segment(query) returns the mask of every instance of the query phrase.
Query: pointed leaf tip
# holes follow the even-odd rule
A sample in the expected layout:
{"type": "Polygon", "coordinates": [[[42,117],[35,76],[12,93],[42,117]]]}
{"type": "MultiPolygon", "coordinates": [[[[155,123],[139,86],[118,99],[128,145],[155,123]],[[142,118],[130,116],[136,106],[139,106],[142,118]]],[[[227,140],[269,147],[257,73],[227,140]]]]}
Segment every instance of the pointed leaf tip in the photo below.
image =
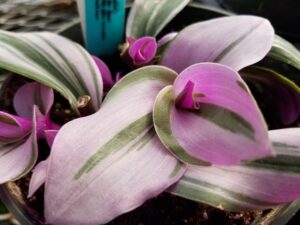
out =
{"type": "Polygon", "coordinates": [[[29,185],[28,196],[27,196],[28,198],[32,197],[39,188],[45,183],[47,172],[48,161],[46,160],[38,163],[33,170],[29,185]]]}
{"type": "Polygon", "coordinates": [[[201,62],[217,62],[229,66],[237,71],[260,60],[268,53],[271,48],[274,36],[274,30],[268,20],[254,16],[229,16],[193,24],[187,27],[179,33],[175,39],[170,45],[162,57],[161,64],[173,69],[179,73],[189,66],[201,62]],[[176,60],[173,59],[176,55],[176,60]]]}

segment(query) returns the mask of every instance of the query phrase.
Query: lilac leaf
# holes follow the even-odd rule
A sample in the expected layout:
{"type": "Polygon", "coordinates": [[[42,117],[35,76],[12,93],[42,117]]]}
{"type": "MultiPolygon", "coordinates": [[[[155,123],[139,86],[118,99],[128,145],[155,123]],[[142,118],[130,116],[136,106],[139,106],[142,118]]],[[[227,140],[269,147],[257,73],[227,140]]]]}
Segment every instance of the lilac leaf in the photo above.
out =
{"type": "Polygon", "coordinates": [[[28,198],[32,197],[37,190],[45,183],[47,173],[48,161],[46,160],[38,163],[32,171],[32,174],[29,185],[28,198]]]}
{"type": "Polygon", "coordinates": [[[36,111],[36,120],[37,138],[40,139],[45,137],[44,131],[49,129],[53,129],[57,130],[61,127],[50,120],[50,110],[53,104],[54,100],[54,94],[52,89],[42,84],[36,82],[32,82],[24,85],[19,88],[14,97],[13,101],[14,107],[18,115],[28,119],[32,118],[32,114],[34,106],[38,108],[36,111]]]}
{"type": "Polygon", "coordinates": [[[32,122],[29,120],[0,111],[0,143],[4,144],[11,143],[15,142],[22,139],[27,135],[29,134],[32,126],[32,122]]]}
{"type": "Polygon", "coordinates": [[[104,90],[106,93],[116,82],[113,80],[112,75],[109,69],[105,63],[102,60],[95,56],[92,56],[101,74],[103,80],[104,90]]]}
{"type": "Polygon", "coordinates": [[[201,164],[203,161],[218,165],[233,165],[240,164],[241,161],[250,160],[272,155],[272,148],[268,136],[265,122],[247,86],[237,73],[224,65],[212,63],[201,63],[192,66],[183,71],[177,78],[172,87],[167,87],[161,91],[154,105],[154,121],[156,132],[165,146],[183,162],[194,164],[201,164]],[[191,101],[177,101],[183,97],[191,101]],[[194,86],[188,86],[192,82],[194,86]],[[191,104],[187,106],[181,103],[191,104]]]}
{"type": "Polygon", "coordinates": [[[36,105],[41,113],[45,115],[48,114],[51,108],[54,101],[54,94],[52,89],[46,86],[36,82],[32,82],[24,85],[19,88],[14,97],[13,102],[14,108],[19,116],[23,117],[24,118],[30,119],[32,118],[33,110],[33,106],[36,105]]]}
{"type": "MultiPolygon", "coordinates": [[[[27,174],[32,168],[35,165],[38,155],[36,124],[36,116],[34,112],[33,119],[33,123],[32,130],[30,136],[26,139],[19,142],[8,145],[1,146],[0,153],[0,184],[2,184],[12,180],[16,180],[27,174]]],[[[36,113],[37,108],[33,109],[36,113]]]]}
{"type": "Polygon", "coordinates": [[[226,167],[220,167],[190,166],[184,176],[170,191],[175,194],[196,201],[209,204],[216,207],[232,211],[236,211],[254,209],[263,209],[272,207],[277,205],[294,201],[300,197],[300,128],[285,129],[270,131],[270,137],[273,143],[276,153],[276,157],[267,158],[248,163],[240,166],[226,167]]]}
{"type": "Polygon", "coordinates": [[[237,71],[262,59],[268,52],[271,48],[274,35],[274,31],[268,20],[254,16],[230,16],[197,23],[189,26],[179,33],[168,49],[165,52],[161,60],[161,64],[173,69],[178,73],[193,64],[203,62],[216,62],[230,66],[237,71]]]}
{"type": "Polygon", "coordinates": [[[47,143],[49,146],[51,148],[55,138],[58,132],[58,130],[46,130],[44,131],[45,135],[45,136],[47,143]]]}
{"type": "Polygon", "coordinates": [[[153,66],[151,67],[144,67],[127,75],[111,89],[98,112],[90,116],[74,120],[63,126],[55,139],[50,156],[45,189],[45,215],[47,223],[56,224],[104,224],[116,217],[141,205],[144,201],[157,195],[175,182],[183,175],[185,168],[163,146],[155,134],[152,122],[152,108],[156,96],[161,89],[174,81],[176,74],[167,68],[153,66]]]}

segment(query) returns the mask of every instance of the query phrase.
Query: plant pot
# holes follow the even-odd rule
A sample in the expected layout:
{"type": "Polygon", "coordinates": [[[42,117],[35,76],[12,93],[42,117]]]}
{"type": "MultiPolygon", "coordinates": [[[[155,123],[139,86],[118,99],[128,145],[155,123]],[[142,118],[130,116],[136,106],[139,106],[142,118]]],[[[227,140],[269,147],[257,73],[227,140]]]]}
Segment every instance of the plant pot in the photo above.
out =
{"type": "Polygon", "coordinates": [[[239,14],[253,14],[268,18],[272,23],[276,30],[278,34],[288,39],[293,42],[300,42],[300,30],[298,25],[300,21],[300,18],[298,10],[300,6],[300,2],[296,0],[281,0],[275,2],[271,0],[218,0],[222,6],[227,9],[239,14]]]}
{"type": "MultiPolygon", "coordinates": [[[[14,182],[10,182],[7,184],[0,186],[0,197],[10,211],[22,225],[41,225],[45,224],[39,212],[28,206],[22,194],[19,186],[14,182]]],[[[194,22],[208,19],[226,15],[230,13],[219,9],[206,6],[199,4],[191,4],[186,8],[164,29],[163,33],[176,30],[179,30],[189,24],[194,22]]],[[[256,212],[256,216],[251,223],[252,225],[265,224],[270,224],[274,225],[285,224],[295,213],[300,207],[300,201],[296,201],[296,202],[286,205],[274,208],[264,212],[256,212]]],[[[70,28],[73,32],[62,31],[63,34],[74,40],[77,35],[77,31],[79,29],[79,23],[70,28]]],[[[2,87],[0,93],[0,100],[3,99],[5,89],[10,86],[12,81],[17,78],[8,78],[2,87]]],[[[183,200],[179,197],[175,197],[181,201],[185,201],[186,208],[189,208],[193,203],[187,200],[183,200]]],[[[170,196],[163,196],[162,199],[156,199],[152,201],[158,201],[158,202],[166,199],[170,199],[170,196]]],[[[182,223],[193,224],[182,221],[182,223]]],[[[172,208],[172,203],[168,206],[172,208]]],[[[131,215],[135,216],[135,211],[131,215]]],[[[218,225],[220,221],[215,221],[218,225]]],[[[235,216],[240,214],[231,214],[235,216]]],[[[157,222],[151,223],[154,224],[158,224],[157,222]]],[[[219,209],[218,212],[222,212],[219,209]]],[[[114,222],[110,224],[115,224],[114,222]]],[[[128,224],[133,224],[129,222],[128,224]]]]}

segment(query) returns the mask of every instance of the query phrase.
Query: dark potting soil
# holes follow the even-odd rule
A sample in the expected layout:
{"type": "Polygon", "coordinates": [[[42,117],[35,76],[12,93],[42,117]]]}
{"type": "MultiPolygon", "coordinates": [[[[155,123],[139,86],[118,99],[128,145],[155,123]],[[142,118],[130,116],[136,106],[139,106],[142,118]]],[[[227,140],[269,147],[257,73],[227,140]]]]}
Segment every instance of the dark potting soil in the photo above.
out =
{"type": "MultiPolygon", "coordinates": [[[[261,216],[267,212],[259,211],[228,212],[208,206],[209,205],[202,204],[181,198],[168,193],[164,193],[155,198],[147,201],[140,207],[130,212],[120,216],[106,225],[250,225],[257,216],[261,216]]],[[[36,211],[37,213],[33,212],[32,216],[38,220],[43,220],[43,195],[44,191],[42,187],[32,198],[27,198],[29,179],[30,181],[30,175],[29,175],[15,182],[16,185],[20,188],[22,197],[28,206],[36,211]]]]}

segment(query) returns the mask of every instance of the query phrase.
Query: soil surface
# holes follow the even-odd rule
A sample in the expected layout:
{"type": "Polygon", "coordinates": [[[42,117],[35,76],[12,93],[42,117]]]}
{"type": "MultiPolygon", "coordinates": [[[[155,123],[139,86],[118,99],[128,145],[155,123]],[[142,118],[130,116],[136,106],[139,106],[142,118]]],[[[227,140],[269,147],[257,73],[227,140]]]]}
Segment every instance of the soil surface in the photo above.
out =
{"type": "MultiPolygon", "coordinates": [[[[208,205],[198,203],[178,197],[168,193],[163,193],[157,197],[146,202],[140,207],[130,212],[119,217],[107,224],[108,225],[249,225],[253,222],[255,217],[267,213],[267,211],[252,211],[232,212],[228,212],[208,206],[208,205]]],[[[43,203],[43,187],[31,198],[26,198],[27,194],[30,175],[17,181],[16,183],[21,189],[25,202],[38,213],[33,212],[33,217],[42,221],[43,203]]]]}

